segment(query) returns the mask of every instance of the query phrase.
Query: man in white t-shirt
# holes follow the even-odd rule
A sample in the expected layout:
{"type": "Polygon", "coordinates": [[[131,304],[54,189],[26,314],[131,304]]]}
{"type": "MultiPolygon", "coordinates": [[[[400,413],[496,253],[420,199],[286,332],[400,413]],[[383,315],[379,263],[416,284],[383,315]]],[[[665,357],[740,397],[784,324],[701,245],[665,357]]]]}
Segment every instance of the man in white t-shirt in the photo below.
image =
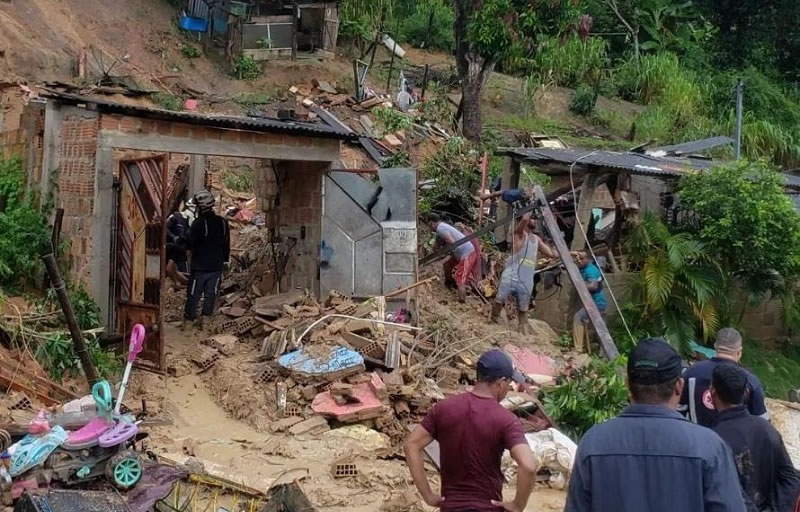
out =
{"type": "MultiPolygon", "coordinates": [[[[474,266],[478,263],[478,254],[473,243],[464,243],[454,249],[451,255],[443,264],[446,284],[454,282],[457,288],[459,300],[462,303],[466,301],[466,284],[472,274],[474,266]]],[[[431,229],[436,233],[437,245],[449,245],[465,237],[463,233],[451,225],[444,222],[436,215],[431,215],[429,222],[431,229]]]]}

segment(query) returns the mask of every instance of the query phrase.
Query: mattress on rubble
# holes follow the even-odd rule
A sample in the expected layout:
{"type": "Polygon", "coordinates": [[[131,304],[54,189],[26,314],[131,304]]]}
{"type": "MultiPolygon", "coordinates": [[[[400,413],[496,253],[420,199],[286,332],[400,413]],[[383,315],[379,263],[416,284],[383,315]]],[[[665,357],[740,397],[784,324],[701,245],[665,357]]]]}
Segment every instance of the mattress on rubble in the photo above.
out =
{"type": "Polygon", "coordinates": [[[125,502],[114,493],[95,491],[65,490],[51,490],[47,494],[39,495],[25,494],[15,505],[14,512],[128,512],[125,502]]]}

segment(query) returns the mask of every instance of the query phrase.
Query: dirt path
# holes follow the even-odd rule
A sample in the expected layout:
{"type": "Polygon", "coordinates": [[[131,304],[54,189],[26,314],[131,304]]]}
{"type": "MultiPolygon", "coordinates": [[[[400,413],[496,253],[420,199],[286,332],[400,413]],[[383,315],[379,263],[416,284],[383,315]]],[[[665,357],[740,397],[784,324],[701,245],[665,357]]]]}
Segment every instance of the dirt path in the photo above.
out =
{"type": "MultiPolygon", "coordinates": [[[[139,371],[135,376],[131,391],[132,396],[145,397],[159,415],[172,419],[172,425],[151,429],[151,447],[157,454],[179,462],[186,462],[191,454],[212,474],[240,482],[263,491],[276,483],[301,478],[303,489],[317,509],[333,512],[359,512],[423,510],[404,463],[401,459],[386,456],[391,452],[387,438],[378,432],[359,425],[338,428],[317,436],[296,436],[261,433],[243,422],[231,419],[214,400],[200,377],[192,374],[179,378],[162,377],[139,371]],[[356,463],[360,474],[354,478],[334,479],[329,472],[333,461],[346,461],[356,463]]],[[[542,488],[535,491],[527,510],[551,512],[563,510],[564,492],[542,488]]],[[[199,340],[169,327],[167,337],[171,357],[179,357],[179,353],[191,348],[199,340]]]]}

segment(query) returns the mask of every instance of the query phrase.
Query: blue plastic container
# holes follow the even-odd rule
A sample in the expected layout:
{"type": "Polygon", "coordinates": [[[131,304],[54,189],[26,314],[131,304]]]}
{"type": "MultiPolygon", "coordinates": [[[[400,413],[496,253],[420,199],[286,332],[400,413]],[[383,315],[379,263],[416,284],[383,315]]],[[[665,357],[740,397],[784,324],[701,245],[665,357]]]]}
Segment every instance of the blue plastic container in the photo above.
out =
{"type": "Polygon", "coordinates": [[[204,19],[184,15],[180,17],[179,24],[182,29],[189,31],[202,32],[206,32],[208,29],[208,21],[204,19]]]}

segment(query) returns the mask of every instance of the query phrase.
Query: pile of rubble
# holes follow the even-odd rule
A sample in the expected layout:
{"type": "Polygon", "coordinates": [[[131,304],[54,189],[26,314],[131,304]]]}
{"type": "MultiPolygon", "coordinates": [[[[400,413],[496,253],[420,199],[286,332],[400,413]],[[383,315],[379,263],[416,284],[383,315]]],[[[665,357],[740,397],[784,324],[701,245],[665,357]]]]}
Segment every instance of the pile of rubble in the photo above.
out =
{"type": "MultiPolygon", "coordinates": [[[[486,347],[478,344],[441,339],[407,323],[411,311],[404,302],[392,312],[382,296],[358,303],[335,292],[322,305],[306,292],[294,291],[260,298],[252,293],[235,292],[224,297],[221,311],[225,318],[218,326],[218,334],[208,336],[191,356],[195,372],[206,375],[212,392],[216,389],[219,402],[236,417],[250,422],[258,429],[297,435],[316,434],[342,424],[362,423],[387,435],[397,447],[408,432],[409,426],[419,422],[435,403],[450,394],[462,392],[475,381],[475,354],[486,347]]],[[[508,344],[506,349],[533,381],[551,382],[557,371],[554,360],[508,344]]],[[[551,426],[534,394],[520,391],[509,396],[504,405],[523,415],[527,431],[538,431],[551,426]]]]}

